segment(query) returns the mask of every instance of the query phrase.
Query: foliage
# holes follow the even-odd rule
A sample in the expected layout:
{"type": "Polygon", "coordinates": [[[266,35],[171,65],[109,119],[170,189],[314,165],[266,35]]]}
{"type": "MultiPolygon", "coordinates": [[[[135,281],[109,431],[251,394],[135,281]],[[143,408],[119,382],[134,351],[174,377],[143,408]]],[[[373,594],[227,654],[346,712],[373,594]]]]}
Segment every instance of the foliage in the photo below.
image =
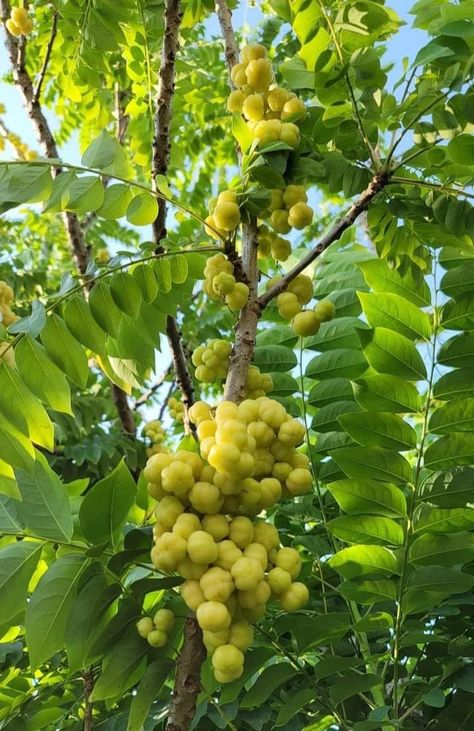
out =
{"type": "MultiPolygon", "coordinates": [[[[362,218],[310,266],[315,298],[333,301],[337,315],[307,339],[297,338],[270,301],[260,320],[253,363],[273,378],[272,396],[306,425],[306,446],[314,477],[314,492],[268,510],[286,545],[299,549],[311,602],[295,616],[272,607],[260,623],[241,678],[221,687],[205,661],[193,729],[314,731],[430,728],[441,731],[466,727],[473,714],[474,460],[474,214],[471,204],[473,159],[472,2],[418,1],[412,10],[413,26],[426,32],[426,44],[405,60],[403,77],[390,90],[386,49],[402,25],[395,9],[382,2],[268,0],[255,38],[274,47],[282,82],[308,103],[298,148],[251,151],[243,160],[242,188],[250,214],[282,179],[309,185],[318,216],[293,242],[292,256],[282,265],[269,257],[259,260],[263,292],[267,279],[290,269],[382,171],[390,177],[362,218]]],[[[81,164],[47,160],[4,157],[0,165],[0,278],[14,289],[16,321],[1,328],[0,395],[0,690],[0,729],[83,729],[85,709],[92,704],[94,729],[164,729],[186,609],[174,587],[181,581],[151,568],[152,502],[142,472],[150,442],[123,434],[113,401],[113,383],[128,393],[137,424],[161,416],[170,446],[190,446],[182,424],[165,413],[167,397],[176,393],[165,337],[167,317],[176,316],[188,354],[211,338],[232,339],[238,315],[204,294],[205,261],[225,244],[208,238],[202,225],[210,197],[237,176],[234,136],[242,144],[242,129],[224,109],[228,91],[221,38],[215,36],[212,3],[185,0],[173,106],[171,170],[156,192],[150,183],[156,73],[162,41],[163,4],[151,0],[84,3],[56,0],[53,4],[29,3],[35,26],[26,44],[26,69],[36,79],[41,73],[55,12],[59,23],[44,81],[42,102],[59,119],[58,141],[81,146],[81,164]],[[166,603],[178,618],[165,648],[151,648],[135,631],[136,620],[166,603]],[[84,278],[74,269],[61,219],[65,211],[82,218],[92,258],[84,278]],[[148,232],[163,197],[171,202],[167,236],[158,254],[148,232]],[[90,676],[94,686],[90,697],[83,688],[90,676]]],[[[194,382],[205,400],[221,399],[221,386],[194,382]]],[[[15,148],[7,128],[1,139],[15,148]]]]}

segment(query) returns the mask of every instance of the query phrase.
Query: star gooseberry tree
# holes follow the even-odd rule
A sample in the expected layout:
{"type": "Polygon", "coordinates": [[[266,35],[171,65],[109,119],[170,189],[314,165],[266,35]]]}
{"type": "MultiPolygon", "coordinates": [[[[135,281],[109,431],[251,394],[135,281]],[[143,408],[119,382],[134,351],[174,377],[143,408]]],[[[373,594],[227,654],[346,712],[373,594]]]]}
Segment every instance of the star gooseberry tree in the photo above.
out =
{"type": "Polygon", "coordinates": [[[412,26],[423,31],[424,43],[408,53],[400,80],[388,81],[390,46],[404,27],[395,8],[380,0],[268,0],[260,5],[260,23],[244,38],[225,0],[113,0],[33,2],[16,5],[0,0],[8,84],[23,98],[23,108],[0,108],[0,589],[0,728],[15,731],[74,729],[113,731],[167,730],[399,731],[468,729],[474,716],[474,509],[474,217],[473,208],[473,0],[419,0],[411,11],[412,26]],[[29,123],[36,142],[28,145],[19,133],[29,123]]]}

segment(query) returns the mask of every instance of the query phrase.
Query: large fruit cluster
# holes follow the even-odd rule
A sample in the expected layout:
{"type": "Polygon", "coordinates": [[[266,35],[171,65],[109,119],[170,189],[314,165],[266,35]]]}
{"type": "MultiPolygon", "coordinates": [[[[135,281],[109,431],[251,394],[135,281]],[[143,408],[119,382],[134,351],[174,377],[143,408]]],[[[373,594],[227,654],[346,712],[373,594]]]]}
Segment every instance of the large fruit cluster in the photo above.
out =
{"type": "Polygon", "coordinates": [[[137,630],[141,637],[147,640],[151,647],[162,647],[166,645],[168,641],[168,635],[174,625],[175,619],[174,613],[170,609],[161,608],[155,614],[153,618],[147,616],[140,619],[136,624],[137,630]]]}
{"type": "Polygon", "coordinates": [[[150,442],[150,446],[147,446],[146,453],[149,458],[153,454],[161,453],[170,451],[163,443],[165,441],[166,435],[162,425],[160,421],[156,419],[146,423],[143,428],[142,433],[150,442]]]}
{"type": "Polygon", "coordinates": [[[190,419],[197,425],[200,453],[182,450],[175,453],[154,455],[148,460],[144,473],[151,495],[159,501],[155,512],[157,520],[153,528],[154,544],[151,555],[154,566],[163,572],[177,572],[185,579],[181,591],[185,604],[195,612],[210,654],[216,679],[220,682],[230,682],[243,672],[243,653],[252,642],[252,630],[249,623],[263,617],[268,601],[274,596],[285,611],[294,611],[302,607],[309,597],[305,584],[295,581],[302,567],[298,552],[291,548],[281,548],[277,527],[262,519],[254,520],[261,511],[269,508],[283,497],[302,495],[311,490],[312,482],[308,458],[296,449],[304,440],[305,429],[301,423],[289,416],[281,404],[265,396],[252,400],[246,399],[239,405],[224,400],[214,411],[205,403],[199,401],[189,410],[190,419]]]}
{"type": "Polygon", "coordinates": [[[212,198],[209,203],[209,214],[205,220],[208,227],[207,232],[215,238],[218,238],[217,232],[221,234],[224,238],[228,238],[235,230],[239,226],[241,218],[236,192],[231,190],[223,190],[216,198],[212,198]]]}
{"type": "Polygon", "coordinates": [[[11,10],[10,18],[6,20],[6,27],[10,34],[16,37],[22,35],[27,36],[33,30],[33,20],[29,17],[27,9],[22,7],[13,7],[11,10]]]}
{"type": "Polygon", "coordinates": [[[242,309],[248,301],[249,289],[247,285],[243,282],[236,282],[233,272],[233,264],[226,258],[224,254],[218,253],[207,260],[204,272],[205,279],[203,287],[205,292],[210,298],[215,300],[224,299],[229,308],[234,311],[242,309]]]}
{"type": "Polygon", "coordinates": [[[305,104],[294,94],[274,83],[274,72],[265,47],[259,44],[253,44],[242,48],[240,62],[232,68],[231,77],[236,88],[229,96],[227,105],[229,112],[242,113],[257,145],[263,145],[280,141],[295,149],[300,141],[300,132],[297,124],[303,120],[306,114],[305,104]]]}
{"type": "Polygon", "coordinates": [[[0,322],[6,327],[13,323],[17,318],[10,306],[14,298],[14,294],[12,289],[5,281],[0,281],[0,322]]]}
{"type": "MultiPolygon", "coordinates": [[[[211,383],[226,377],[229,369],[232,346],[230,342],[222,339],[214,339],[203,345],[197,347],[192,354],[192,362],[196,368],[195,373],[197,380],[207,383],[211,383]]],[[[250,366],[247,373],[243,397],[253,399],[265,395],[273,389],[273,382],[270,374],[262,374],[257,366],[250,366]]]]}

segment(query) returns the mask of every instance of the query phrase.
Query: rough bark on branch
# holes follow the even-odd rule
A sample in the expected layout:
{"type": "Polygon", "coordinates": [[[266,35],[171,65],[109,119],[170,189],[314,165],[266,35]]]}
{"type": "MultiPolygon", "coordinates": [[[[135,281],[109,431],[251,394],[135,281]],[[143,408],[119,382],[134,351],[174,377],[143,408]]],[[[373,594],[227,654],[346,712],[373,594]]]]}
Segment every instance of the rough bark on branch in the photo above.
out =
{"type": "Polygon", "coordinates": [[[232,24],[232,14],[227,4],[226,0],[215,0],[216,11],[225,44],[225,54],[229,77],[229,84],[232,89],[235,88],[230,75],[232,67],[238,63],[239,59],[239,51],[232,24]]]}
{"type": "Polygon", "coordinates": [[[309,251],[300,261],[271,288],[257,299],[256,304],[260,311],[273,299],[287,288],[288,284],[310,264],[324,252],[329,246],[340,238],[346,229],[350,228],[362,212],[366,211],[374,198],[389,183],[390,177],[389,172],[380,172],[375,175],[366,189],[354,203],[345,215],[336,221],[329,231],[314,248],[309,251]]]}
{"type": "MultiPolygon", "coordinates": [[[[57,14],[54,13],[52,31],[44,63],[36,89],[26,67],[25,57],[26,39],[22,36],[18,40],[5,29],[5,40],[13,77],[15,84],[22,94],[26,111],[35,131],[38,142],[47,158],[59,159],[58,150],[54,136],[41,106],[39,96],[56,35],[57,27],[57,14]]],[[[76,262],[77,268],[81,275],[85,274],[90,258],[90,252],[85,242],[84,232],[76,215],[70,212],[64,212],[63,220],[72,254],[76,262]]],[[[124,432],[131,437],[135,434],[135,426],[126,395],[118,386],[113,385],[114,400],[118,409],[118,413],[124,432]]],[[[10,0],[0,0],[1,17],[4,24],[11,14],[10,0]]],[[[61,166],[54,168],[54,175],[61,173],[61,166]]]]}
{"type": "Polygon", "coordinates": [[[188,616],[185,621],[183,646],[177,662],[174,690],[166,727],[166,731],[187,731],[195,714],[196,699],[200,691],[200,670],[206,654],[202,639],[202,633],[194,616],[188,616]]]}

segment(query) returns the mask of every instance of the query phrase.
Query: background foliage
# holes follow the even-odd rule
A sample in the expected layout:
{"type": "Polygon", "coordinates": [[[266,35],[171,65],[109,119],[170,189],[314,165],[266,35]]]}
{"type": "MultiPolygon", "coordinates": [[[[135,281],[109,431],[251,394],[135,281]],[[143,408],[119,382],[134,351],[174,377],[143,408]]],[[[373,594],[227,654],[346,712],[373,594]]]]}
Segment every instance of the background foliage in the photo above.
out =
{"type": "MultiPolygon", "coordinates": [[[[403,78],[388,88],[385,49],[401,26],[395,9],[375,0],[341,1],[274,0],[262,4],[262,23],[253,35],[270,47],[284,83],[309,103],[302,142],[294,153],[268,152],[248,174],[249,204],[287,172],[311,187],[319,215],[297,240],[286,268],[297,262],[382,169],[391,176],[364,216],[312,266],[315,297],[331,299],[337,315],[313,337],[299,342],[270,303],[261,320],[253,362],[274,378],[273,396],[306,422],[315,493],[277,507],[270,516],[288,544],[300,548],[311,597],[308,607],[296,616],[274,611],[260,624],[241,679],[219,689],[206,662],[193,729],[332,729],[467,729],[473,715],[474,459],[474,214],[472,208],[474,93],[472,85],[473,2],[418,1],[411,12],[413,25],[426,31],[428,41],[406,60],[403,78]]],[[[236,174],[235,141],[225,103],[228,91],[222,43],[211,20],[212,2],[185,1],[173,112],[170,174],[158,193],[176,201],[162,256],[156,256],[147,228],[157,216],[157,197],[149,186],[157,70],[162,39],[163,4],[154,0],[30,3],[35,28],[25,45],[26,68],[32,79],[43,79],[41,104],[59,119],[57,142],[77,141],[83,161],[54,174],[52,163],[30,156],[2,121],[2,139],[11,161],[0,165],[0,275],[13,289],[18,320],[0,333],[14,353],[15,369],[4,354],[0,369],[0,727],[13,731],[83,729],[85,708],[92,708],[95,728],[110,731],[164,728],[185,610],[173,589],[181,579],[160,576],[149,564],[152,507],[140,472],[145,460],[145,439],[124,434],[114,405],[112,383],[128,392],[136,424],[159,415],[165,420],[170,445],[180,442],[183,427],[166,413],[166,398],[176,392],[164,336],[167,315],[177,316],[187,352],[212,337],[232,338],[236,316],[202,295],[205,258],[217,247],[201,229],[209,197],[236,174]],[[165,650],[151,649],[135,632],[136,619],[164,601],[165,594],[180,620],[165,650]],[[65,210],[79,216],[92,257],[83,280],[72,263],[61,215],[65,210]],[[42,72],[55,14],[58,24],[46,71],[42,72]]],[[[271,259],[261,261],[262,283],[280,269],[271,259]]],[[[221,390],[209,385],[202,396],[216,400],[221,390]]]]}

